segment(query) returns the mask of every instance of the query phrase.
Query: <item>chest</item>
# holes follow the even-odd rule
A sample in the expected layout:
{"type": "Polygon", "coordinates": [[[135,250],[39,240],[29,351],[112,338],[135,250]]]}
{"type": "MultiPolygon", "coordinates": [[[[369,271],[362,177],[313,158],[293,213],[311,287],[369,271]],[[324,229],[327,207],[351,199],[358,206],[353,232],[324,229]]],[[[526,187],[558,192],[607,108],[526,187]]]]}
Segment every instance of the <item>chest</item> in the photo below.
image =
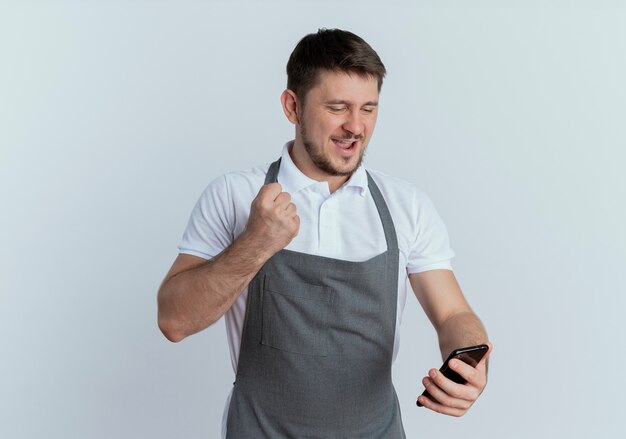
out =
{"type": "MultiPolygon", "coordinates": [[[[373,199],[370,195],[362,196],[354,187],[328,195],[318,191],[314,186],[292,194],[292,201],[296,206],[300,221],[300,228],[298,234],[285,249],[293,251],[351,261],[364,261],[387,250],[387,245],[381,220],[373,199]]],[[[249,207],[253,197],[239,207],[235,229],[235,239],[244,229],[249,216],[249,207]]]]}

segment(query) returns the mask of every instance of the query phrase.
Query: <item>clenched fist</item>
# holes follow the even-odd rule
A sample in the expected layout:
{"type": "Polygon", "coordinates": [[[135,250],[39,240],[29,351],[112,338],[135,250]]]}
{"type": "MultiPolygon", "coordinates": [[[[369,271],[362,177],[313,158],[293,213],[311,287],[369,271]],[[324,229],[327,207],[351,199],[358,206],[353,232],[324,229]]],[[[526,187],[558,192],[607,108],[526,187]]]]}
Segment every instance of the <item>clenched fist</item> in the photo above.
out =
{"type": "Polygon", "coordinates": [[[267,252],[269,257],[286,247],[299,232],[300,220],[296,212],[296,206],[292,203],[290,194],[282,191],[280,183],[271,183],[263,186],[252,203],[249,217],[245,231],[259,246],[259,250],[267,252]]]}

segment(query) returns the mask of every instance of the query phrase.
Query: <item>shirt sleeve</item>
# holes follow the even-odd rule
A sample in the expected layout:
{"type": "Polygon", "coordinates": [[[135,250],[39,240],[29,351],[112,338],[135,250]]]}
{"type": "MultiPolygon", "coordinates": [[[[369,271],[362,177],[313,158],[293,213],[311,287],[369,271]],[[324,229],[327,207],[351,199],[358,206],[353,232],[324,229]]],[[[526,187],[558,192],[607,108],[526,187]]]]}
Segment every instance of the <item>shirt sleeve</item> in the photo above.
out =
{"type": "Polygon", "coordinates": [[[432,202],[428,196],[415,188],[414,192],[415,224],[415,238],[410,249],[407,260],[407,273],[417,273],[437,269],[445,269],[452,270],[451,260],[455,255],[450,246],[448,233],[445,225],[436,210],[432,202]]]}
{"type": "Polygon", "coordinates": [[[188,223],[178,247],[179,253],[189,254],[209,260],[219,254],[233,242],[233,224],[234,210],[226,177],[224,175],[212,181],[203,192],[192,211],[188,223]]]}

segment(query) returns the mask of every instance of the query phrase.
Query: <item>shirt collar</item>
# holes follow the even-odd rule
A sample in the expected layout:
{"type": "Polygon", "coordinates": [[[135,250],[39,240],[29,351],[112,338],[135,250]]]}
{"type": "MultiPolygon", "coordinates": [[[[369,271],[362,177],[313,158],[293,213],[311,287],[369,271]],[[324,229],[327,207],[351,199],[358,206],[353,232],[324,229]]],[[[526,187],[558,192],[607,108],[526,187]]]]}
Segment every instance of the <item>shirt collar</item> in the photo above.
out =
{"type": "MultiPolygon", "coordinates": [[[[321,183],[303,174],[293,161],[289,153],[294,141],[293,140],[284,144],[281,156],[281,162],[277,178],[282,187],[283,191],[294,194],[312,185],[317,185],[321,183]]],[[[339,190],[352,187],[358,190],[361,196],[365,196],[368,186],[367,179],[367,175],[363,166],[359,166],[346,183],[341,186],[339,190]]]]}

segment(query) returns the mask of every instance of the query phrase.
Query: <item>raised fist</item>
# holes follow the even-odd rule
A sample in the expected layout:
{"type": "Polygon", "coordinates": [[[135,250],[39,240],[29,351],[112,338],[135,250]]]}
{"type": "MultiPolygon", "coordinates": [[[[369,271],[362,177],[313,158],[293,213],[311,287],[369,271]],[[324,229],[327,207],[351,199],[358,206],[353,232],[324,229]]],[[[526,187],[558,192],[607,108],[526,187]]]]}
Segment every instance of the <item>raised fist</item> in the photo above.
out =
{"type": "Polygon", "coordinates": [[[251,205],[250,215],[246,227],[246,233],[253,237],[262,249],[272,255],[286,247],[299,232],[300,220],[296,212],[296,206],[292,203],[290,194],[282,191],[280,183],[271,183],[263,186],[258,193],[251,205]]]}

